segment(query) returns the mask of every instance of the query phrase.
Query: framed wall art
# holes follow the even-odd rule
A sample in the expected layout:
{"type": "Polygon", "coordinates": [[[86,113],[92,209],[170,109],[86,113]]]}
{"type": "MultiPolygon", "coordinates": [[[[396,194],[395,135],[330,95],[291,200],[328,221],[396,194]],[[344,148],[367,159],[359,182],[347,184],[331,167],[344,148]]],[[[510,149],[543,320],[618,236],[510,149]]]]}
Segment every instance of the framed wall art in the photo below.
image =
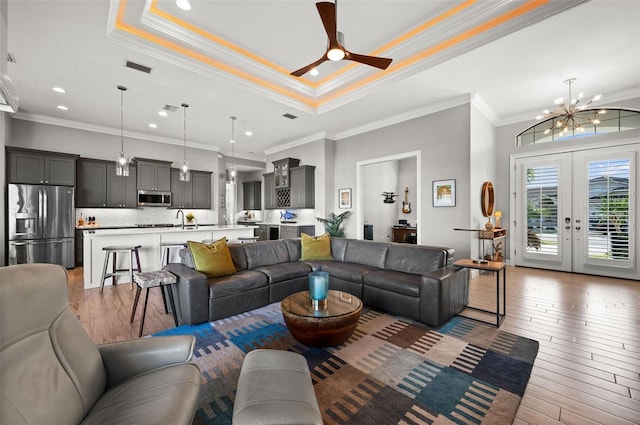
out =
{"type": "Polygon", "coordinates": [[[437,180],[433,181],[433,207],[454,207],[456,204],[456,198],[455,179],[450,179],[448,180],[437,180]]]}
{"type": "Polygon", "coordinates": [[[339,189],[339,208],[342,209],[348,209],[352,208],[352,195],[351,188],[346,188],[342,189],[339,189]]]}

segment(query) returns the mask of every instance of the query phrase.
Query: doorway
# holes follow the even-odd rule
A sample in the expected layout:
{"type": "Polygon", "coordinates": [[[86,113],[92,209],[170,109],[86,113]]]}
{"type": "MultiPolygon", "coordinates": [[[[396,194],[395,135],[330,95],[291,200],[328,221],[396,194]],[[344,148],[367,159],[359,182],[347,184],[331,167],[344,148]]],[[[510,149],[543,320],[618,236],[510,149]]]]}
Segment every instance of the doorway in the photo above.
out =
{"type": "Polygon", "coordinates": [[[356,182],[355,205],[357,225],[357,239],[363,240],[365,225],[373,225],[373,240],[378,240],[375,235],[377,228],[386,227],[390,234],[391,226],[398,223],[398,218],[409,218],[416,226],[416,235],[417,243],[420,244],[421,232],[419,221],[421,210],[421,151],[414,151],[363,161],[356,162],[356,182]],[[398,172],[400,178],[395,184],[395,188],[378,187],[374,190],[369,189],[365,178],[367,167],[377,167],[391,162],[405,164],[398,172]],[[388,190],[395,191],[397,196],[393,204],[395,217],[384,226],[376,226],[367,221],[367,212],[380,212],[380,205],[385,206],[381,193],[388,190]],[[412,186],[408,188],[411,198],[406,204],[411,204],[410,214],[402,213],[405,191],[406,185],[412,186]],[[411,184],[404,181],[401,175],[410,175],[411,184]],[[411,170],[407,170],[406,164],[411,164],[411,170]]]}
{"type": "Polygon", "coordinates": [[[635,145],[515,158],[515,221],[512,233],[515,237],[514,261],[516,265],[570,272],[637,279],[638,273],[636,255],[638,232],[636,228],[637,208],[636,186],[638,179],[636,160],[640,148],[635,145]]]}

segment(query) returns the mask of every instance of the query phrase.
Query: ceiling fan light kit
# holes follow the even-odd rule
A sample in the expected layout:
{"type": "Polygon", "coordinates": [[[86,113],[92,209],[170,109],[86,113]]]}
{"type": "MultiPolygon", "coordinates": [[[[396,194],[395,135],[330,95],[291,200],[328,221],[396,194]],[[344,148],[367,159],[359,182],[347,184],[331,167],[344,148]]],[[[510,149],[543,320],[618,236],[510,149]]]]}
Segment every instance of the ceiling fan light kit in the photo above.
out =
{"type": "Polygon", "coordinates": [[[315,3],[328,38],[327,50],[321,58],[314,62],[304,67],[290,73],[290,75],[299,77],[314,69],[319,65],[328,60],[333,61],[339,61],[345,59],[371,66],[384,70],[390,65],[393,59],[363,55],[350,52],[344,48],[344,33],[337,31],[337,0],[336,3],[328,2],[321,2],[315,3]]]}

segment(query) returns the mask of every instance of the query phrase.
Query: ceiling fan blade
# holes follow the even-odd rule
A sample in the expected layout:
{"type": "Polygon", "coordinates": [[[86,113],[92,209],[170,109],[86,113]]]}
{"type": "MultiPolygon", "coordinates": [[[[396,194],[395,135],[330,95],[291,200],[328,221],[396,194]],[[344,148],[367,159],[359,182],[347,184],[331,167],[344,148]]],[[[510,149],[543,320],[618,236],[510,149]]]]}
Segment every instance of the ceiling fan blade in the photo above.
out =
{"type": "Polygon", "coordinates": [[[381,69],[386,69],[391,63],[393,59],[387,58],[378,57],[356,54],[345,50],[345,59],[361,63],[381,69]]]}
{"type": "Polygon", "coordinates": [[[334,3],[330,2],[317,2],[316,6],[325,29],[327,35],[329,40],[329,45],[333,47],[337,44],[337,37],[336,14],[336,7],[334,3]]]}
{"type": "Polygon", "coordinates": [[[321,58],[314,62],[304,67],[290,73],[289,74],[294,76],[299,77],[310,71],[312,69],[324,62],[328,60],[326,54],[321,57],[321,58]]]}

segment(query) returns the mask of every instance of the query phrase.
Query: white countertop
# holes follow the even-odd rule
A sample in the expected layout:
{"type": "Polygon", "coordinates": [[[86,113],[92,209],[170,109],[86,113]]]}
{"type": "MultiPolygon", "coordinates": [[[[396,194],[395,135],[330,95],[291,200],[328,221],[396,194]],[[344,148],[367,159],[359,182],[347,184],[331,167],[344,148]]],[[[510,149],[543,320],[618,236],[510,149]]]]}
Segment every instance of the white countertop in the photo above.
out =
{"type": "Polygon", "coordinates": [[[131,234],[157,234],[178,233],[183,232],[188,233],[201,231],[210,232],[222,232],[230,230],[238,230],[250,228],[255,228],[258,226],[242,225],[202,225],[197,228],[187,226],[183,229],[180,227],[147,227],[125,228],[112,228],[86,227],[80,228],[83,230],[102,235],[131,234]]]}

